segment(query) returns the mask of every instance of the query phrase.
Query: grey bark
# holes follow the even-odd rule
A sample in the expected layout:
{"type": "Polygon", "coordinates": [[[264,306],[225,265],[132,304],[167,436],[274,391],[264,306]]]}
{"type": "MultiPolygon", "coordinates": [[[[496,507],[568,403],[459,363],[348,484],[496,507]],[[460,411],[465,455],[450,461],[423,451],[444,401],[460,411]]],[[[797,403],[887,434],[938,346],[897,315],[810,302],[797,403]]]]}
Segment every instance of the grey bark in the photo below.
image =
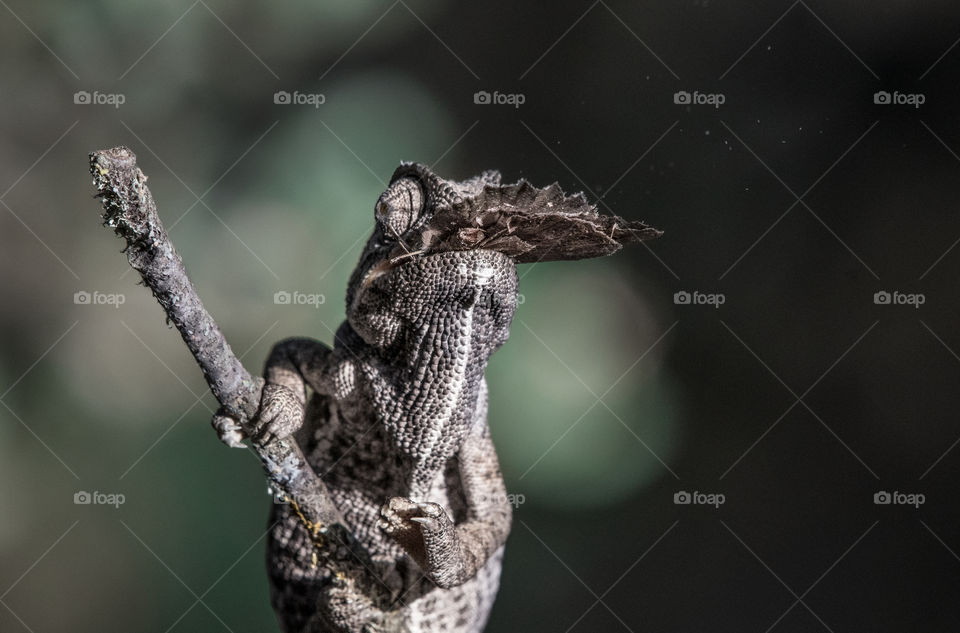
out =
{"type": "MultiPolygon", "coordinates": [[[[238,421],[245,437],[253,437],[253,423],[259,408],[263,380],[250,374],[237,359],[215,321],[204,307],[184,268],[182,260],[170,240],[159,218],[155,202],[146,184],[147,178],[137,166],[135,153],[123,146],[90,153],[90,169],[103,209],[103,222],[126,241],[125,251],[130,264],[140,275],[166,313],[168,321],[176,327],[199,366],[211,391],[221,406],[224,414],[238,421]]],[[[318,537],[334,524],[342,524],[342,517],[330,499],[325,486],[306,461],[301,450],[292,437],[274,439],[264,444],[250,442],[262,463],[270,484],[293,504],[304,523],[318,537]]]]}

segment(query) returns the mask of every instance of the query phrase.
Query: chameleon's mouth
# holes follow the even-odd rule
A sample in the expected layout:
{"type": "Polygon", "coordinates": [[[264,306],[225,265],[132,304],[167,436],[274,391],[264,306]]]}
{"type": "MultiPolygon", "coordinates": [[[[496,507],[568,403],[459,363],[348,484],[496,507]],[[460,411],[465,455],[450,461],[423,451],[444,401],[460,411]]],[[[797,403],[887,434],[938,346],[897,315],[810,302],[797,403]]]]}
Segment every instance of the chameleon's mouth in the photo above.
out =
{"type": "Polygon", "coordinates": [[[438,253],[431,255],[424,255],[424,250],[406,253],[397,257],[390,257],[370,268],[365,275],[360,286],[364,288],[368,287],[373,281],[386,274],[390,271],[406,263],[410,263],[412,260],[423,257],[431,257],[442,253],[438,253]]]}
{"type": "Polygon", "coordinates": [[[422,264],[436,260],[450,259],[449,265],[456,263],[451,258],[457,256],[461,258],[482,257],[514,259],[496,250],[478,248],[467,250],[450,250],[431,252],[421,250],[404,253],[395,257],[389,257],[383,261],[371,267],[364,276],[361,282],[361,288],[366,289],[378,279],[397,269],[418,264],[422,264]]]}

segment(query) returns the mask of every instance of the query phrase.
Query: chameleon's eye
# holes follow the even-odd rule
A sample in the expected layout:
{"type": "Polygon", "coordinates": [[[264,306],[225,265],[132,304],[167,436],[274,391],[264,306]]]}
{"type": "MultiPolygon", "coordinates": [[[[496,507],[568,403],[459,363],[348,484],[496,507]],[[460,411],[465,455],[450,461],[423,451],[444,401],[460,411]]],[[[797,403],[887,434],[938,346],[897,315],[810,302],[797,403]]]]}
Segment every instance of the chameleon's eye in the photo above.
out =
{"type": "Polygon", "coordinates": [[[423,192],[419,183],[416,179],[407,177],[395,181],[380,197],[375,207],[375,219],[385,230],[388,236],[398,239],[419,217],[423,210],[424,202],[423,192]]]}

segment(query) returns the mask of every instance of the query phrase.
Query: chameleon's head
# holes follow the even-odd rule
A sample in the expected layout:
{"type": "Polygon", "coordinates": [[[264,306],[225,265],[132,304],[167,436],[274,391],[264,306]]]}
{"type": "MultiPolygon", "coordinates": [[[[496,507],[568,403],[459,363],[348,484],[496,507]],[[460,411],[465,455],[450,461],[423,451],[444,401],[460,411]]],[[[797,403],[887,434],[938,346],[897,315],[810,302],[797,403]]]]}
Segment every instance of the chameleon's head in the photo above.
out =
{"type": "Polygon", "coordinates": [[[376,225],[348,285],[346,313],[350,325],[369,344],[383,349],[400,343],[413,350],[421,347],[410,337],[435,336],[461,338],[466,335],[478,344],[470,346],[472,353],[490,354],[506,340],[517,303],[517,275],[514,261],[503,253],[484,249],[430,252],[419,249],[424,228],[435,212],[499,180],[499,174],[488,172],[477,178],[461,183],[442,180],[425,167],[415,164],[403,164],[396,171],[387,190],[380,196],[374,208],[376,225]]]}

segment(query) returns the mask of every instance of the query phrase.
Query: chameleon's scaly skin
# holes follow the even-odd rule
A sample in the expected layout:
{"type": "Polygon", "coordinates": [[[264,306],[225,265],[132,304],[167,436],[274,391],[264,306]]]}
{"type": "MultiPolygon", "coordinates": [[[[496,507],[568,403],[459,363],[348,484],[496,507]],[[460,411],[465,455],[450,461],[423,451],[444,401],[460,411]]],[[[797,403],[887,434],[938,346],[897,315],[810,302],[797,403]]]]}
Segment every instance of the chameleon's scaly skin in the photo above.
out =
{"type": "Polygon", "coordinates": [[[387,260],[405,231],[425,219],[436,208],[479,193],[483,185],[500,183],[496,171],[459,184],[441,180],[420,165],[402,164],[375,208],[376,225],[347,290],[347,320],[339,327],[333,349],[310,339],[291,339],[277,343],[268,359],[256,441],[295,434],[343,515],[349,531],[371,556],[378,587],[373,593],[349,574],[340,573],[289,504],[274,505],[268,547],[268,566],[274,607],[286,632],[341,631],[478,632],[483,629],[498,587],[504,544],[510,529],[511,511],[487,424],[485,369],[489,356],[506,341],[517,302],[517,276],[514,261],[500,252],[479,250],[412,255],[390,264],[387,260]]]}

